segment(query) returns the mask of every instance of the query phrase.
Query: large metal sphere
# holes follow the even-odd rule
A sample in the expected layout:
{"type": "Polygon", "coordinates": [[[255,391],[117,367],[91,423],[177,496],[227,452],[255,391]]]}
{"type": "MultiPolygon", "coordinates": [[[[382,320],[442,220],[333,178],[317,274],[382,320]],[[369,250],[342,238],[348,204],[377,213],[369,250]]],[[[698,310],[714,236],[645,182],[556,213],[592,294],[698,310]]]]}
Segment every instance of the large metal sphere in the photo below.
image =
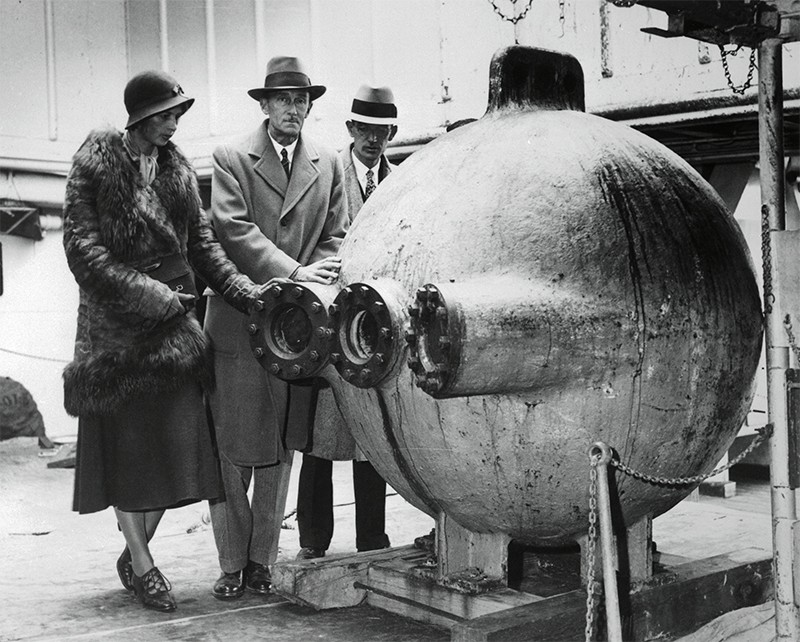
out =
{"type": "MultiPolygon", "coordinates": [[[[339,379],[332,381],[340,406],[361,447],[394,489],[432,515],[442,511],[470,531],[503,533],[532,544],[564,543],[586,532],[588,515],[589,446],[603,440],[631,467],[654,476],[683,477],[710,471],[729,447],[748,411],[761,343],[760,301],[747,248],[736,224],[716,193],[691,167],[658,143],[627,127],[577,111],[499,109],[432,142],[401,165],[361,210],[341,250],[344,284],[392,279],[411,297],[422,284],[477,283],[494,326],[528,334],[533,340],[519,342],[518,365],[528,375],[510,391],[437,399],[418,388],[408,367],[371,389],[359,389],[339,379]],[[536,291],[542,312],[515,317],[514,290],[536,291]]],[[[625,522],[666,511],[688,494],[693,486],[659,487],[617,474],[617,485],[625,522]]],[[[500,354],[496,373],[484,365],[486,379],[503,380],[509,367],[500,354]]]]}

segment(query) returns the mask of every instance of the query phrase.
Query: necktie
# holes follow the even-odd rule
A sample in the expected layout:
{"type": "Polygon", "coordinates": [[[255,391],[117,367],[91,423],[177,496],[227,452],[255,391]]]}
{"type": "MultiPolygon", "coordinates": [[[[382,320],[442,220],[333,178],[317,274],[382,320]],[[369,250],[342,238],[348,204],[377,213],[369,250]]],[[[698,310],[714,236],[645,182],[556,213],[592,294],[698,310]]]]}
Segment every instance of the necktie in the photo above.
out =
{"type": "Polygon", "coordinates": [[[290,169],[290,165],[287,152],[284,147],[281,151],[281,163],[286,174],[289,179],[291,170],[290,169]]]}
{"type": "Polygon", "coordinates": [[[365,201],[372,193],[376,189],[376,185],[373,179],[374,175],[373,170],[369,169],[366,173],[365,201]]]}

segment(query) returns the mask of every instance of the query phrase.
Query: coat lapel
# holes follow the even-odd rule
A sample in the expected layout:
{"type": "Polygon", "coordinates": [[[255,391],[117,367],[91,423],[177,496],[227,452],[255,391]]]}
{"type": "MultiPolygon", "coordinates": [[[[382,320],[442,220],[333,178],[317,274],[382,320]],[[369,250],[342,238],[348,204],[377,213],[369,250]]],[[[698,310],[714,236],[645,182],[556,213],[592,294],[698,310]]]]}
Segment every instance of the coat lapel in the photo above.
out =
{"type": "Polygon", "coordinates": [[[288,181],[267,132],[267,122],[266,120],[252,136],[248,153],[255,161],[252,169],[260,176],[277,192],[285,199],[287,191],[288,181]]]}
{"type": "Polygon", "coordinates": [[[313,144],[304,140],[301,134],[292,159],[291,174],[281,213],[281,218],[293,208],[318,178],[320,173],[316,163],[319,158],[319,154],[313,144]]]}

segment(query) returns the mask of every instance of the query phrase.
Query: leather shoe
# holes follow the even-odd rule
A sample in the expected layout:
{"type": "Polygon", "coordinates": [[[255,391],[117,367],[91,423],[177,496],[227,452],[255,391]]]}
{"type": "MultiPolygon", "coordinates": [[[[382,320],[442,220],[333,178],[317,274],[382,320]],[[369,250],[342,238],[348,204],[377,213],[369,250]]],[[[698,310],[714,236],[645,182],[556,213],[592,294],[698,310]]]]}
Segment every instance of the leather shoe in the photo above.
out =
{"type": "Polygon", "coordinates": [[[121,582],[124,588],[129,591],[133,591],[134,590],[132,578],[133,576],[133,571],[130,551],[126,546],[116,563],[116,568],[121,582]]]}
{"type": "Polygon", "coordinates": [[[213,586],[212,593],[215,598],[222,600],[229,600],[238,598],[242,596],[244,592],[242,581],[242,575],[241,570],[233,573],[229,573],[223,572],[213,586]]]}
{"type": "Polygon", "coordinates": [[[295,558],[298,560],[306,560],[324,557],[325,555],[325,550],[311,547],[302,547],[295,558]]]}
{"type": "Polygon", "coordinates": [[[270,592],[271,584],[271,574],[268,567],[257,562],[249,561],[244,571],[244,585],[247,590],[260,595],[265,595],[270,592]]]}
{"type": "Polygon", "coordinates": [[[176,604],[170,593],[171,587],[170,583],[160,572],[155,566],[140,577],[134,574],[132,576],[132,582],[135,594],[144,607],[163,612],[169,612],[176,610],[176,604]]]}

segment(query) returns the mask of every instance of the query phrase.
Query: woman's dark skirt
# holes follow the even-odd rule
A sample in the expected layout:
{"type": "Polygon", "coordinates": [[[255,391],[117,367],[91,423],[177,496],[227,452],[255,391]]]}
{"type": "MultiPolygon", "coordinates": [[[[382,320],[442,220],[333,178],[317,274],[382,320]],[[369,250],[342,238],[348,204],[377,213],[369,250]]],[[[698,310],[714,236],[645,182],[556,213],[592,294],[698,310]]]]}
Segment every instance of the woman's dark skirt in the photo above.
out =
{"type": "Polygon", "coordinates": [[[73,509],[82,514],[96,512],[112,506],[128,512],[155,510],[175,507],[206,499],[215,499],[222,496],[218,465],[214,452],[211,431],[200,386],[192,381],[179,390],[137,398],[110,416],[79,418],[73,509]]]}

